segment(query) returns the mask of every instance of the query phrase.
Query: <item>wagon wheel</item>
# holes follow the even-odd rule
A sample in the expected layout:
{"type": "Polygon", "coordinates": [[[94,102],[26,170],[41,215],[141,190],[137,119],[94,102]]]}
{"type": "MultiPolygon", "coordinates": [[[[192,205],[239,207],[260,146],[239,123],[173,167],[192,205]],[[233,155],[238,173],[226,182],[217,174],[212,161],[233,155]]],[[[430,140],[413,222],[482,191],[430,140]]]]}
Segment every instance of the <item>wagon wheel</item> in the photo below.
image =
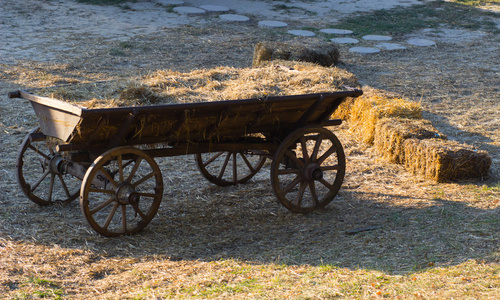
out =
{"type": "Polygon", "coordinates": [[[154,217],[159,207],[163,193],[163,181],[160,169],[154,160],[142,151],[131,147],[119,147],[108,151],[99,156],[87,171],[83,180],[80,198],[80,203],[83,214],[92,228],[99,233],[109,237],[136,233],[143,229],[154,217]]]}
{"type": "Polygon", "coordinates": [[[219,152],[201,153],[196,154],[196,160],[199,170],[206,179],[215,184],[221,186],[228,186],[246,182],[250,179],[261,169],[265,162],[266,158],[260,154],[250,151],[238,151],[234,152],[224,151],[219,152]]]}
{"type": "Polygon", "coordinates": [[[26,136],[20,147],[16,162],[16,172],[18,183],[23,192],[30,200],[39,205],[46,206],[58,202],[67,203],[77,198],[80,190],[80,180],[73,176],[66,173],[66,167],[69,162],[59,153],[54,148],[60,141],[53,138],[49,138],[37,127],[26,136]]]}
{"type": "Polygon", "coordinates": [[[320,127],[304,127],[293,132],[281,143],[276,152],[271,168],[271,183],[275,194],[278,199],[285,207],[294,212],[308,212],[322,208],[332,201],[340,189],[345,173],[345,157],[341,143],[331,131],[320,127]]]}

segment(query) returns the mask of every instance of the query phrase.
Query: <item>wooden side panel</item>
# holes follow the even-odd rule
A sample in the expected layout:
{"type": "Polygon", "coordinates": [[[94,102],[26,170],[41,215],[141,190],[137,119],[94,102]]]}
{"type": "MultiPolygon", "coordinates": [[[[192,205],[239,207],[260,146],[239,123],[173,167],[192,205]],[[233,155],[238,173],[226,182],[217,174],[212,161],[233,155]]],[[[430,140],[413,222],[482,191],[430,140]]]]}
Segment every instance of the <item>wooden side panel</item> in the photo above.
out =
{"type": "Polygon", "coordinates": [[[169,105],[89,110],[83,110],[82,121],[78,126],[71,141],[73,143],[86,143],[104,145],[120,130],[120,126],[132,115],[134,120],[129,128],[125,137],[125,144],[143,144],[163,142],[189,142],[212,141],[216,142],[222,139],[237,138],[252,133],[268,133],[272,135],[283,130],[290,130],[309,124],[321,124],[321,118],[346,97],[343,93],[329,93],[293,96],[275,97],[263,100],[257,99],[197,103],[178,105],[169,105]],[[96,131],[97,124],[101,124],[100,128],[96,131]],[[312,111],[306,112],[312,107],[312,111]]]}
{"type": "Polygon", "coordinates": [[[68,104],[54,99],[47,99],[28,94],[38,116],[42,130],[47,135],[57,137],[73,144],[88,145],[86,147],[113,145],[113,141],[127,145],[169,142],[217,142],[223,139],[236,139],[250,133],[267,133],[272,136],[310,124],[322,124],[345,98],[359,96],[361,91],[355,91],[275,97],[264,99],[252,99],[151,106],[94,109],[86,109],[74,106],[67,108],[68,104]]]}
{"type": "Polygon", "coordinates": [[[54,107],[50,107],[33,101],[31,103],[37,116],[39,120],[39,124],[42,132],[47,135],[58,138],[65,141],[68,141],[75,128],[80,121],[80,117],[64,110],[61,110],[54,107]]]}

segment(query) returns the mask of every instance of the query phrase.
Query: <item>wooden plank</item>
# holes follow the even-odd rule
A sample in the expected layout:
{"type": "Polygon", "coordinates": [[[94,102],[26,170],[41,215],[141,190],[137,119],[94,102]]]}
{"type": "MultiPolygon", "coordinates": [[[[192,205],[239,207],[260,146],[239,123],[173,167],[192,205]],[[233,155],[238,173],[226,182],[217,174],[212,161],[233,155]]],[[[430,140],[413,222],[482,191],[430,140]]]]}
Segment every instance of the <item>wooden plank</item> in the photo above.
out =
{"type": "Polygon", "coordinates": [[[44,106],[50,107],[56,109],[60,111],[64,111],[77,116],[81,116],[82,114],[83,107],[75,105],[59,100],[46,97],[37,96],[32,94],[25,91],[19,91],[22,98],[26,99],[44,106]]]}
{"type": "Polygon", "coordinates": [[[31,103],[39,120],[40,129],[45,135],[58,138],[64,141],[69,141],[70,138],[75,128],[80,121],[80,117],[76,115],[68,113],[65,111],[57,109],[53,107],[49,107],[38,102],[31,101],[31,103]]]}
{"type": "Polygon", "coordinates": [[[309,124],[321,124],[331,113],[345,97],[355,97],[363,93],[358,90],[352,91],[286,96],[237,100],[181,104],[93,109],[87,109],[54,99],[36,96],[20,90],[19,95],[31,101],[40,120],[43,132],[50,136],[55,136],[72,143],[79,144],[100,145],[118,133],[123,144],[141,144],[141,140],[148,143],[161,142],[200,141],[215,141],[221,138],[232,138],[252,133],[275,133],[309,124]],[[135,117],[125,129],[122,125],[132,113],[135,117]]]}

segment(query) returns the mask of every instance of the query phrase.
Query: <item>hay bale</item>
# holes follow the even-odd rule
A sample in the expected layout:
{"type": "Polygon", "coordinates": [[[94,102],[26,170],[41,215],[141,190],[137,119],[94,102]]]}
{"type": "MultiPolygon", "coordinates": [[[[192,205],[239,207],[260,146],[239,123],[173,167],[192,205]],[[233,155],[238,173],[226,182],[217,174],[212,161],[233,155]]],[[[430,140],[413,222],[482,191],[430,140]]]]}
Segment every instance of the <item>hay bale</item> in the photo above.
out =
{"type": "Polygon", "coordinates": [[[344,102],[335,113],[335,116],[349,121],[353,134],[358,135],[362,141],[373,145],[381,156],[391,162],[404,165],[406,169],[416,174],[420,174],[435,181],[442,182],[454,179],[475,178],[486,176],[491,164],[491,159],[486,151],[479,151],[468,145],[450,141],[436,129],[432,126],[431,122],[422,119],[422,109],[419,103],[408,101],[396,94],[363,86],[364,93],[361,97],[344,102]]]}
{"type": "Polygon", "coordinates": [[[261,42],[257,44],[254,49],[252,66],[255,67],[261,66],[264,62],[278,60],[298,61],[315,63],[322,66],[329,67],[335,65],[339,62],[339,51],[337,47],[331,43],[323,42],[306,42],[303,40],[298,41],[286,42],[261,42]]]}
{"type": "Polygon", "coordinates": [[[446,137],[433,127],[432,123],[428,120],[408,119],[396,118],[385,118],[380,120],[375,124],[374,145],[381,157],[385,158],[391,162],[401,164],[405,161],[403,142],[408,139],[416,139],[420,140],[427,139],[446,139],[446,137]]]}
{"type": "Polygon", "coordinates": [[[404,165],[406,169],[414,173],[423,175],[438,182],[445,182],[454,179],[483,178],[488,175],[488,172],[491,165],[492,161],[487,152],[478,150],[469,145],[459,143],[455,141],[446,141],[439,139],[428,139],[420,140],[415,138],[411,138],[404,141],[403,147],[404,151],[404,165]]]}
{"type": "Polygon", "coordinates": [[[399,95],[365,86],[363,89],[363,95],[355,99],[350,99],[342,104],[335,113],[333,117],[349,120],[351,128],[354,134],[358,135],[363,142],[370,144],[374,144],[376,124],[383,118],[395,118],[418,119],[422,119],[422,108],[420,104],[403,98],[399,95]]]}

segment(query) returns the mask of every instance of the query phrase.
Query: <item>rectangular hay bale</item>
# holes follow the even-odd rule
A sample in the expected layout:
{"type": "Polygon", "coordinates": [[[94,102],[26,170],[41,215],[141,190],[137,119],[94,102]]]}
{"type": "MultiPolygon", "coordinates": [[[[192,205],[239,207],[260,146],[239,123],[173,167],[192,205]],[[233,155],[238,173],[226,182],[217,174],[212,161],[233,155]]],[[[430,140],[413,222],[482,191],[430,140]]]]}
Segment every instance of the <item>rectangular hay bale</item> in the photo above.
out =
{"type": "Polygon", "coordinates": [[[465,144],[461,144],[455,141],[447,141],[440,139],[428,139],[420,140],[416,138],[405,139],[403,144],[404,152],[404,165],[406,169],[414,173],[423,175],[438,182],[445,182],[454,179],[479,178],[486,176],[492,163],[491,159],[486,151],[477,150],[470,146],[465,144]]]}
{"type": "Polygon", "coordinates": [[[364,93],[361,97],[345,101],[334,114],[334,117],[345,119],[349,122],[352,133],[357,136],[363,142],[374,145],[381,156],[391,162],[405,165],[406,169],[416,174],[420,174],[439,182],[447,181],[452,179],[471,178],[479,178],[487,175],[491,163],[491,159],[486,151],[478,151],[469,145],[448,141],[428,120],[422,119],[422,108],[420,103],[409,101],[399,95],[365,86],[363,88],[364,93]]]}
{"type": "Polygon", "coordinates": [[[363,142],[370,144],[374,143],[376,127],[379,122],[385,118],[417,119],[422,119],[422,108],[420,103],[410,101],[398,95],[366,86],[363,86],[363,95],[357,98],[346,101],[337,109],[333,116],[337,118],[348,120],[351,124],[351,128],[354,134],[358,135],[363,142]]]}
{"type": "Polygon", "coordinates": [[[424,139],[435,138],[447,139],[438,130],[434,128],[431,122],[427,120],[421,119],[383,118],[378,121],[375,126],[374,142],[374,146],[377,150],[380,156],[394,163],[403,164],[405,159],[403,143],[406,139],[415,138],[420,140],[424,139]]]}

